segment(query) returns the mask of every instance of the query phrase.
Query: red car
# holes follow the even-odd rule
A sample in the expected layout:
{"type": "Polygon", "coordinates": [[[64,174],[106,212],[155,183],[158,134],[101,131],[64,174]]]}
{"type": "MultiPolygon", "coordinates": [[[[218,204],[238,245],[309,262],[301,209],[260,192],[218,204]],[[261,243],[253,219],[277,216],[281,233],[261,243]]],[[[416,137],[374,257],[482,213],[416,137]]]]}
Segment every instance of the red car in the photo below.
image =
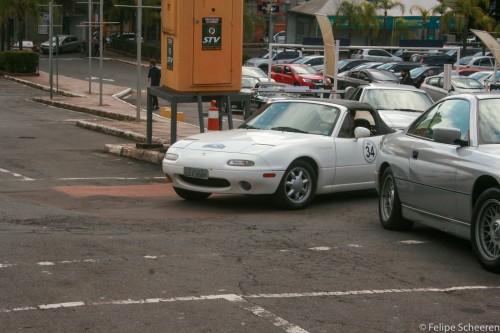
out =
{"type": "MultiPolygon", "coordinates": [[[[308,86],[312,88],[316,86],[320,86],[323,85],[323,75],[316,70],[312,66],[303,64],[276,64],[271,69],[271,78],[278,82],[296,86],[308,86]]],[[[327,77],[326,82],[327,85],[331,85],[331,81],[327,77]]]]}

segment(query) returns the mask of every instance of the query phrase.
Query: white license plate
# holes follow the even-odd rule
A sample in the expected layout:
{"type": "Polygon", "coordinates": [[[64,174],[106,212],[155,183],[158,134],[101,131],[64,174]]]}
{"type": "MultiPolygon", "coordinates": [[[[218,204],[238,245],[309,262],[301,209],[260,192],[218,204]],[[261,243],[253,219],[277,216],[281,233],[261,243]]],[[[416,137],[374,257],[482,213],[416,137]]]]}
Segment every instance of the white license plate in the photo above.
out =
{"type": "Polygon", "coordinates": [[[184,166],[183,174],[184,172],[184,176],[194,178],[204,179],[208,179],[208,169],[186,167],[185,167],[184,166]]]}

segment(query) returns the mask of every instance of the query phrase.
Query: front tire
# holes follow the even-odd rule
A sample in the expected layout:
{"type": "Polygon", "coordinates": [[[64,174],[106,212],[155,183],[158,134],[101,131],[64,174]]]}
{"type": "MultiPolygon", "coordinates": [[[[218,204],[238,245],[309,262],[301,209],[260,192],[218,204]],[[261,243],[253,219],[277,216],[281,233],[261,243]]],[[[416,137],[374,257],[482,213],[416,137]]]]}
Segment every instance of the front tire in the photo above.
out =
{"type": "Polygon", "coordinates": [[[478,199],[473,212],[471,228],[471,241],[473,249],[480,264],[486,269],[493,272],[500,272],[500,187],[493,187],[483,192],[478,199]]]}
{"type": "Polygon", "coordinates": [[[210,193],[200,192],[183,189],[176,187],[174,187],[174,191],[182,198],[189,201],[195,201],[202,200],[207,198],[212,194],[210,193]]]}
{"type": "Polygon", "coordinates": [[[273,197],[275,203],[278,207],[286,209],[295,210],[302,209],[308,206],[311,202],[316,192],[317,180],[316,174],[310,164],[304,161],[299,160],[292,163],[286,171],[273,197]]]}
{"type": "Polygon", "coordinates": [[[384,229],[391,230],[408,230],[412,228],[413,222],[404,219],[402,215],[401,204],[392,170],[389,166],[383,172],[380,184],[379,193],[379,200],[378,205],[380,222],[384,229]]]}

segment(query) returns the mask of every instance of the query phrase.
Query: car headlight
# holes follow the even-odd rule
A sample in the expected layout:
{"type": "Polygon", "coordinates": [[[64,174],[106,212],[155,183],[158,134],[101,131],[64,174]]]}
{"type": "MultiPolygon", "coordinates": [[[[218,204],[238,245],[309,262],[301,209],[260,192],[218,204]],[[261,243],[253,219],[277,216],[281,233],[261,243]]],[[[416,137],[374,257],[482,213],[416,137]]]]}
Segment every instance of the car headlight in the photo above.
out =
{"type": "Polygon", "coordinates": [[[178,159],[178,154],[170,153],[166,153],[165,158],[166,160],[175,161],[178,159]]]}
{"type": "Polygon", "coordinates": [[[253,166],[255,165],[254,161],[249,160],[233,159],[231,160],[230,160],[226,163],[230,166],[237,166],[246,167],[253,166]]]}

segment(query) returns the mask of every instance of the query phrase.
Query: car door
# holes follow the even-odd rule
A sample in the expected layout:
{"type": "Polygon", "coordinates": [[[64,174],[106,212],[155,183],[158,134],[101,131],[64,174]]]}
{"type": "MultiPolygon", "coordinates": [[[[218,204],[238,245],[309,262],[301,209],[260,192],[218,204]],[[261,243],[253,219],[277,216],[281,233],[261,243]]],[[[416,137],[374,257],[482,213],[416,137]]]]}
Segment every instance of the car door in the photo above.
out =
{"type": "Polygon", "coordinates": [[[463,141],[469,141],[469,128],[470,124],[469,115],[470,104],[468,100],[458,98],[443,101],[436,104],[422,117],[408,129],[407,134],[415,139],[408,157],[409,163],[410,196],[406,196],[409,205],[416,209],[451,218],[459,218],[457,206],[457,166],[466,149],[455,144],[438,143],[433,140],[433,132],[435,128],[442,127],[460,129],[463,141]]]}
{"type": "Polygon", "coordinates": [[[437,101],[443,97],[445,96],[443,87],[442,86],[444,82],[440,80],[443,78],[439,77],[435,76],[437,77],[431,77],[425,80],[425,85],[421,87],[430,95],[433,100],[433,101],[437,101]]]}
{"type": "Polygon", "coordinates": [[[373,176],[375,169],[375,163],[381,138],[380,129],[380,125],[374,115],[374,110],[348,110],[344,115],[343,119],[339,119],[337,136],[335,140],[336,166],[335,178],[333,186],[337,189],[362,189],[373,188],[374,184],[374,180],[373,176]],[[356,126],[370,127],[371,135],[366,138],[355,138],[353,132],[356,126]]]}
{"type": "Polygon", "coordinates": [[[296,81],[296,80],[294,76],[294,73],[291,67],[286,65],[284,67],[283,65],[282,81],[280,81],[287,84],[294,85],[296,81]]]}

